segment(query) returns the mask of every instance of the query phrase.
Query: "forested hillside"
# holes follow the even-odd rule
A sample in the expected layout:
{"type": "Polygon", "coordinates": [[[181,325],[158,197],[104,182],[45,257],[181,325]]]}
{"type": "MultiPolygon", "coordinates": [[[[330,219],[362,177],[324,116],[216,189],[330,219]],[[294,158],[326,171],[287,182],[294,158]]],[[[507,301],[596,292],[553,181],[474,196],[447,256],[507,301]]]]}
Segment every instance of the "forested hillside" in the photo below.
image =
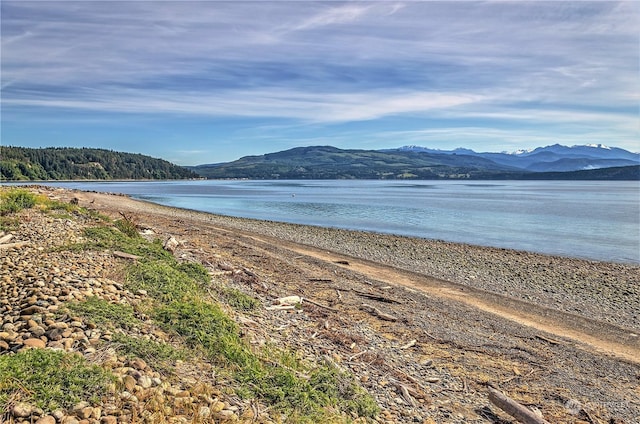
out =
{"type": "Polygon", "coordinates": [[[82,148],[47,148],[37,149],[18,147],[4,147],[0,148],[0,180],[71,180],[86,179],[90,180],[139,179],[176,179],[199,178],[194,172],[166,161],[139,154],[116,152],[104,149],[82,148]]]}

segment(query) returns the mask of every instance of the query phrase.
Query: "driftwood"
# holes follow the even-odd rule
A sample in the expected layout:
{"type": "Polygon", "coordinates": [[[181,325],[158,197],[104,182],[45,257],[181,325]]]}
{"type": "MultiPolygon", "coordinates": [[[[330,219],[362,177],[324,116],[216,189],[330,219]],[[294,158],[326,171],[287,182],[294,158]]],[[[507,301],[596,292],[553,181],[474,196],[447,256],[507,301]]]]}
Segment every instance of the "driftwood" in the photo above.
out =
{"type": "Polygon", "coordinates": [[[242,270],[242,271],[250,277],[257,278],[258,278],[258,275],[252,271],[247,268],[243,267],[242,270]]]}
{"type": "Polygon", "coordinates": [[[364,304],[362,304],[360,308],[360,309],[370,313],[371,314],[381,319],[382,320],[394,322],[397,321],[397,317],[382,312],[376,308],[370,305],[364,304]]]}
{"type": "Polygon", "coordinates": [[[488,387],[489,393],[489,400],[496,406],[523,424],[551,424],[540,416],[539,416],[532,411],[492,387],[488,387]]]}
{"type": "Polygon", "coordinates": [[[360,291],[355,289],[352,289],[353,292],[362,297],[386,303],[394,303],[399,304],[401,303],[397,301],[383,296],[371,293],[365,292],[360,291]]]}
{"type": "Polygon", "coordinates": [[[119,251],[113,251],[113,255],[117,257],[123,258],[125,259],[136,260],[140,259],[140,256],[135,255],[119,251]]]}
{"type": "Polygon", "coordinates": [[[332,282],[333,280],[329,278],[310,278],[309,281],[312,282],[332,282]]]}
{"type": "Polygon", "coordinates": [[[334,263],[344,265],[349,265],[349,262],[345,260],[336,260],[338,261],[334,261],[334,263]]]}
{"type": "Polygon", "coordinates": [[[396,386],[400,393],[402,397],[410,406],[415,407],[416,407],[416,403],[414,399],[411,395],[408,388],[404,385],[397,383],[396,386]]]}
{"type": "Polygon", "coordinates": [[[417,341],[418,340],[414,339],[404,345],[399,348],[401,349],[407,349],[416,345],[417,341]]]}
{"type": "Polygon", "coordinates": [[[541,335],[536,335],[535,337],[539,339],[547,342],[553,345],[558,345],[562,343],[560,341],[545,337],[541,335]]]}
{"type": "Polygon", "coordinates": [[[1,235],[0,233],[0,244],[5,244],[10,241],[13,237],[13,234],[6,234],[5,236],[3,232],[1,235]]]}
{"type": "Polygon", "coordinates": [[[16,248],[20,248],[29,244],[29,242],[25,241],[21,241],[23,242],[18,242],[10,243],[0,244],[0,249],[7,249],[16,248]]]}
{"type": "Polygon", "coordinates": [[[334,308],[327,306],[324,305],[306,297],[305,296],[304,301],[305,301],[321,308],[324,309],[334,312],[338,312],[338,310],[334,308]]]}

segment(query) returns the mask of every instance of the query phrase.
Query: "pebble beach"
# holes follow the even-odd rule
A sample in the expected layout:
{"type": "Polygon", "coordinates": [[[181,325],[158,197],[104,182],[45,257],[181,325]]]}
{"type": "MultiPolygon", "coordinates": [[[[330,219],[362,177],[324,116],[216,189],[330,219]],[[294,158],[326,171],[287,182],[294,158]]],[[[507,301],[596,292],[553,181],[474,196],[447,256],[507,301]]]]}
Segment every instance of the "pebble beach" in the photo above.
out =
{"type": "MultiPolygon", "coordinates": [[[[625,334],[628,349],[636,349],[640,323],[640,266],[542,255],[533,253],[378,234],[235,218],[164,207],[121,196],[37,187],[31,189],[57,200],[72,201],[116,218],[124,213],[155,237],[178,239],[176,257],[205,264],[216,281],[244,290],[268,306],[278,297],[296,294],[313,300],[300,311],[261,312],[249,316],[233,315],[256,343],[270,342],[288,345],[312,362],[328,358],[354,375],[382,408],[376,422],[512,422],[510,417],[487,402],[486,384],[496,385],[522,403],[541,411],[552,422],[640,422],[639,363],[594,351],[575,340],[521,326],[445,298],[436,299],[407,288],[368,278],[354,270],[355,261],[369,262],[496,295],[601,323],[625,334]],[[286,242],[341,256],[343,261],[327,262],[287,250],[286,242]]],[[[115,399],[96,405],[81,401],[71,409],[48,414],[18,402],[3,416],[11,422],[68,423],[102,423],[133,422],[144,414],[150,399],[161,399],[168,407],[162,422],[277,422],[278,418],[216,384],[198,387],[201,379],[190,363],[175,362],[181,379],[170,378],[140,358],[126,358],[105,347],[118,330],[89,324],[76,316],[58,313],[67,303],[94,297],[135,307],[145,300],[146,292],[129,292],[114,270],[125,260],[108,251],[70,252],[55,249],[82,241],[82,229],[97,223],[89,217],[58,217],[27,210],[20,215],[20,223],[0,250],[0,355],[28,348],[44,348],[75,352],[114,371],[120,383],[115,399]]],[[[151,323],[137,330],[136,337],[164,343],[172,338],[151,323]]],[[[207,373],[211,365],[202,363],[207,373]]]]}

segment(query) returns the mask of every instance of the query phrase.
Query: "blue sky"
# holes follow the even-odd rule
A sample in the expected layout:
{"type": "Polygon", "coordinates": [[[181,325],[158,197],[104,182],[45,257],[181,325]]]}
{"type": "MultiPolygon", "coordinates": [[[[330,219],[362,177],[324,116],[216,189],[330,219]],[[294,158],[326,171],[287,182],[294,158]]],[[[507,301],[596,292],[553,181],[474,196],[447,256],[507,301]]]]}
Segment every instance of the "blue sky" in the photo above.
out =
{"type": "Polygon", "coordinates": [[[640,152],[640,54],[639,50],[640,2],[484,1],[480,2],[388,1],[347,2],[325,1],[54,1],[2,0],[1,145],[95,147],[141,153],[187,165],[221,162],[300,146],[331,145],[341,148],[376,149],[413,144],[442,149],[465,147],[480,151],[510,151],[558,143],[566,145],[600,143],[640,152]]]}

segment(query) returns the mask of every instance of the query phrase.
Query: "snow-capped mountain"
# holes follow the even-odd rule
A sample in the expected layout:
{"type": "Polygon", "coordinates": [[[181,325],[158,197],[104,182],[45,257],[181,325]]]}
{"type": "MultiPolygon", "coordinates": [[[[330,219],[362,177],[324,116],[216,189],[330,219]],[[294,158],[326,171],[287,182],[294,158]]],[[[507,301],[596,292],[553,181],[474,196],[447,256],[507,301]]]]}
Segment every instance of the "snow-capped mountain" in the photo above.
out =
{"type": "Polygon", "coordinates": [[[594,144],[567,146],[556,144],[544,147],[540,147],[530,150],[520,150],[510,153],[504,152],[500,153],[484,152],[479,153],[469,149],[461,148],[450,150],[441,150],[418,146],[404,146],[397,149],[385,149],[389,151],[405,151],[424,152],[432,154],[458,155],[465,156],[476,156],[491,160],[497,164],[534,172],[541,172],[560,171],[560,172],[613,167],[636,165],[640,164],[640,154],[630,152],[620,148],[606,146],[602,144],[594,144]]]}

